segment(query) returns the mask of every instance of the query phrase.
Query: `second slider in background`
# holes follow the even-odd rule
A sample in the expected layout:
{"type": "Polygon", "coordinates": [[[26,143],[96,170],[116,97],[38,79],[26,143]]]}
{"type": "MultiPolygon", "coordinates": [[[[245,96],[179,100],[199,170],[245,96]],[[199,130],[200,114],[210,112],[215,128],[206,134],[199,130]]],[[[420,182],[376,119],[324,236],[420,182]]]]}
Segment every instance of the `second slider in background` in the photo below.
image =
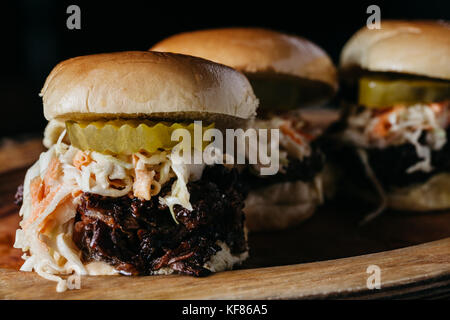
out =
{"type": "Polygon", "coordinates": [[[324,199],[323,176],[325,157],[315,142],[322,132],[321,128],[301,115],[301,108],[322,105],[331,99],[336,92],[338,87],[335,67],[327,54],[319,47],[306,39],[299,37],[261,28],[225,28],[182,33],[168,38],[154,45],[150,50],[155,51],[180,53],[200,57],[229,66],[245,74],[249,80],[260,102],[257,118],[249,125],[255,128],[267,128],[280,129],[280,172],[272,176],[261,176],[256,165],[245,167],[243,175],[250,192],[245,204],[245,211],[248,228],[253,231],[282,229],[296,225],[311,216],[324,199]]]}

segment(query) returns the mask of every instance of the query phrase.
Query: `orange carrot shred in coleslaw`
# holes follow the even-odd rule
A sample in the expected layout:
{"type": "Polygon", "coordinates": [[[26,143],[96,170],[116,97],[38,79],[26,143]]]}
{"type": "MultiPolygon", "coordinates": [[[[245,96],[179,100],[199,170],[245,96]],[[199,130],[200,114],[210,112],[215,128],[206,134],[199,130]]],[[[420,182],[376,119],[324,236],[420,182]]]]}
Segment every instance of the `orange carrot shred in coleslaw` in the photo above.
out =
{"type": "MultiPolygon", "coordinates": [[[[50,232],[56,226],[58,222],[56,218],[54,218],[54,215],[48,215],[45,220],[42,221],[40,225],[40,229],[41,233],[46,234],[50,232]]],[[[55,213],[62,208],[64,208],[65,203],[70,203],[74,200],[71,194],[67,194],[58,204],[55,208],[53,212],[54,213],[55,213]]]]}
{"type": "Polygon", "coordinates": [[[133,185],[134,194],[139,198],[144,199],[148,201],[151,197],[151,188],[153,180],[155,175],[155,171],[153,170],[136,170],[135,172],[136,176],[135,181],[133,185]]]}
{"type": "Polygon", "coordinates": [[[430,104],[430,107],[435,114],[440,114],[449,106],[449,102],[447,101],[443,101],[445,102],[435,102],[430,104]]]}
{"type": "Polygon", "coordinates": [[[378,115],[378,120],[376,124],[373,128],[373,129],[372,133],[376,136],[381,137],[385,137],[388,133],[391,126],[391,125],[388,120],[388,118],[390,114],[390,111],[389,113],[385,113],[379,116],[378,115]]]}
{"type": "Polygon", "coordinates": [[[312,136],[304,132],[302,132],[298,129],[293,129],[291,123],[287,121],[283,123],[280,127],[281,132],[286,135],[290,137],[293,141],[300,145],[301,145],[305,142],[300,138],[302,137],[306,138],[308,140],[312,140],[313,138],[312,136]]]}
{"type": "Polygon", "coordinates": [[[56,180],[57,181],[61,174],[61,164],[55,157],[51,161],[43,179],[38,176],[31,180],[30,185],[30,191],[32,208],[31,215],[27,223],[27,224],[35,221],[50,203],[60,188],[60,185],[56,184],[56,180]]]}
{"type": "Polygon", "coordinates": [[[391,127],[391,123],[389,121],[389,117],[392,113],[396,113],[405,108],[404,107],[403,105],[399,105],[393,107],[386,110],[383,110],[375,113],[375,117],[379,119],[378,120],[376,124],[373,128],[372,131],[373,135],[379,137],[386,137],[391,127]]]}
{"type": "Polygon", "coordinates": [[[92,159],[89,154],[80,150],[80,151],[76,152],[78,153],[74,156],[73,161],[73,165],[80,171],[82,166],[87,166],[91,161],[92,163],[92,159]]]}

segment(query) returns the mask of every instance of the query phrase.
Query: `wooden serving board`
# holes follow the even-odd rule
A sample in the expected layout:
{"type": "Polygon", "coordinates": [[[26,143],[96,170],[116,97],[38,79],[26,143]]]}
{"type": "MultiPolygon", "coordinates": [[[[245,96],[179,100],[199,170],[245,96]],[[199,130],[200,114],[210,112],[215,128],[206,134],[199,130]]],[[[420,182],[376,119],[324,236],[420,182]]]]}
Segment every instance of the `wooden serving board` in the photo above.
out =
{"type": "Polygon", "coordinates": [[[403,214],[388,212],[364,227],[357,227],[361,217],[361,208],[342,204],[329,204],[321,209],[307,222],[297,227],[280,232],[249,234],[250,258],[237,270],[224,272],[203,278],[176,275],[143,277],[106,276],[96,277],[82,277],[80,290],[72,290],[61,293],[55,292],[55,283],[41,278],[37,274],[17,271],[22,263],[20,250],[11,248],[19,221],[18,208],[12,203],[16,187],[22,182],[27,168],[36,159],[43,149],[39,138],[18,142],[3,143],[0,148],[0,299],[241,299],[356,298],[450,298],[450,212],[427,214],[403,214]],[[381,270],[381,290],[368,290],[366,283],[369,276],[366,272],[368,265],[378,265],[381,270]]]}

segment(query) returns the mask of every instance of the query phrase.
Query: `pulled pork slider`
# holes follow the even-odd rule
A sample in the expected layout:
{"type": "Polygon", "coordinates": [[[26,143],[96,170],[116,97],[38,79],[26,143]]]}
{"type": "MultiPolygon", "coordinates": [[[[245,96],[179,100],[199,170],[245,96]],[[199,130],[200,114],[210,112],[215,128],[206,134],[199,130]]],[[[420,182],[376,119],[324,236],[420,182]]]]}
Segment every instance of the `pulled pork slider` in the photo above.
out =
{"type": "Polygon", "coordinates": [[[242,175],[249,188],[249,193],[245,207],[247,227],[251,230],[260,230],[283,229],[297,224],[311,216],[322,200],[322,180],[321,173],[324,166],[324,157],[314,142],[319,134],[315,127],[301,116],[300,108],[321,105],[333,96],[337,88],[336,69],[327,54],[315,44],[303,38],[261,28],[224,28],[183,33],[172,36],[154,45],[151,50],[167,52],[176,52],[200,57],[227,65],[245,74],[249,80],[260,102],[257,119],[249,123],[249,127],[267,129],[280,129],[280,170],[275,176],[260,176],[259,166],[247,166],[242,175]]]}
{"type": "MultiPolygon", "coordinates": [[[[450,61],[450,26],[447,22],[427,21],[391,21],[383,20],[381,28],[371,30],[365,27],[358,31],[347,43],[343,49],[340,61],[343,88],[347,102],[339,138],[344,144],[358,154],[377,194],[372,192],[373,199],[381,199],[382,206],[400,210],[422,211],[437,210],[450,208],[450,145],[449,141],[450,61]]],[[[343,152],[349,178],[355,178],[355,167],[345,157],[351,153],[343,152]]]]}
{"type": "MultiPolygon", "coordinates": [[[[192,133],[195,128],[194,120],[203,120],[202,129],[237,125],[254,116],[258,102],[247,79],[240,73],[228,67],[198,58],[175,54],[144,52],[122,52],[78,57],[59,63],[49,75],[42,90],[44,113],[50,123],[45,133],[49,148],[27,172],[24,183],[21,228],[17,230],[15,246],[26,252],[22,271],[35,271],[47,279],[58,281],[58,291],[65,290],[66,282],[60,275],[75,273],[82,275],[105,275],[109,274],[144,275],[178,273],[199,276],[228,269],[244,260],[248,255],[243,212],[244,194],[238,181],[236,169],[218,165],[191,164],[182,157],[177,142],[172,141],[171,132],[182,127],[192,133]],[[59,134],[55,142],[53,137],[59,134]]],[[[193,153],[202,151],[192,147],[193,153]]]]}

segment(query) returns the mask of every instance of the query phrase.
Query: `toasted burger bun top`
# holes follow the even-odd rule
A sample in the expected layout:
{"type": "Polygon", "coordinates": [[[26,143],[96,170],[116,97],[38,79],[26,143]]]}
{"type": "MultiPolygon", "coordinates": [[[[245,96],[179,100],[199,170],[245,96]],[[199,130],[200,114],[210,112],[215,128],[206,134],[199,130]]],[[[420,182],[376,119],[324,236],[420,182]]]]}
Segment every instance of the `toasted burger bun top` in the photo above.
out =
{"type": "Polygon", "coordinates": [[[343,49],[340,60],[340,64],[343,69],[354,67],[358,67],[366,70],[378,72],[396,72],[450,80],[450,24],[442,21],[396,21],[382,20],[380,29],[370,29],[363,27],[347,42],[343,49]]]}
{"type": "Polygon", "coordinates": [[[244,75],[228,67],[198,58],[178,54],[147,52],[118,52],[77,57],[59,63],[49,75],[41,92],[44,106],[44,114],[47,120],[60,119],[85,120],[103,118],[130,118],[145,117],[172,120],[201,119],[205,118],[214,121],[222,117],[246,119],[254,116],[258,102],[248,81],[244,75]]]}
{"type": "Polygon", "coordinates": [[[150,50],[182,53],[200,57],[227,65],[247,74],[253,74],[257,73],[285,75],[322,82],[337,90],[336,70],[328,55],[319,47],[306,39],[261,28],[224,28],[181,33],[168,38],[156,44],[150,50]]]}

